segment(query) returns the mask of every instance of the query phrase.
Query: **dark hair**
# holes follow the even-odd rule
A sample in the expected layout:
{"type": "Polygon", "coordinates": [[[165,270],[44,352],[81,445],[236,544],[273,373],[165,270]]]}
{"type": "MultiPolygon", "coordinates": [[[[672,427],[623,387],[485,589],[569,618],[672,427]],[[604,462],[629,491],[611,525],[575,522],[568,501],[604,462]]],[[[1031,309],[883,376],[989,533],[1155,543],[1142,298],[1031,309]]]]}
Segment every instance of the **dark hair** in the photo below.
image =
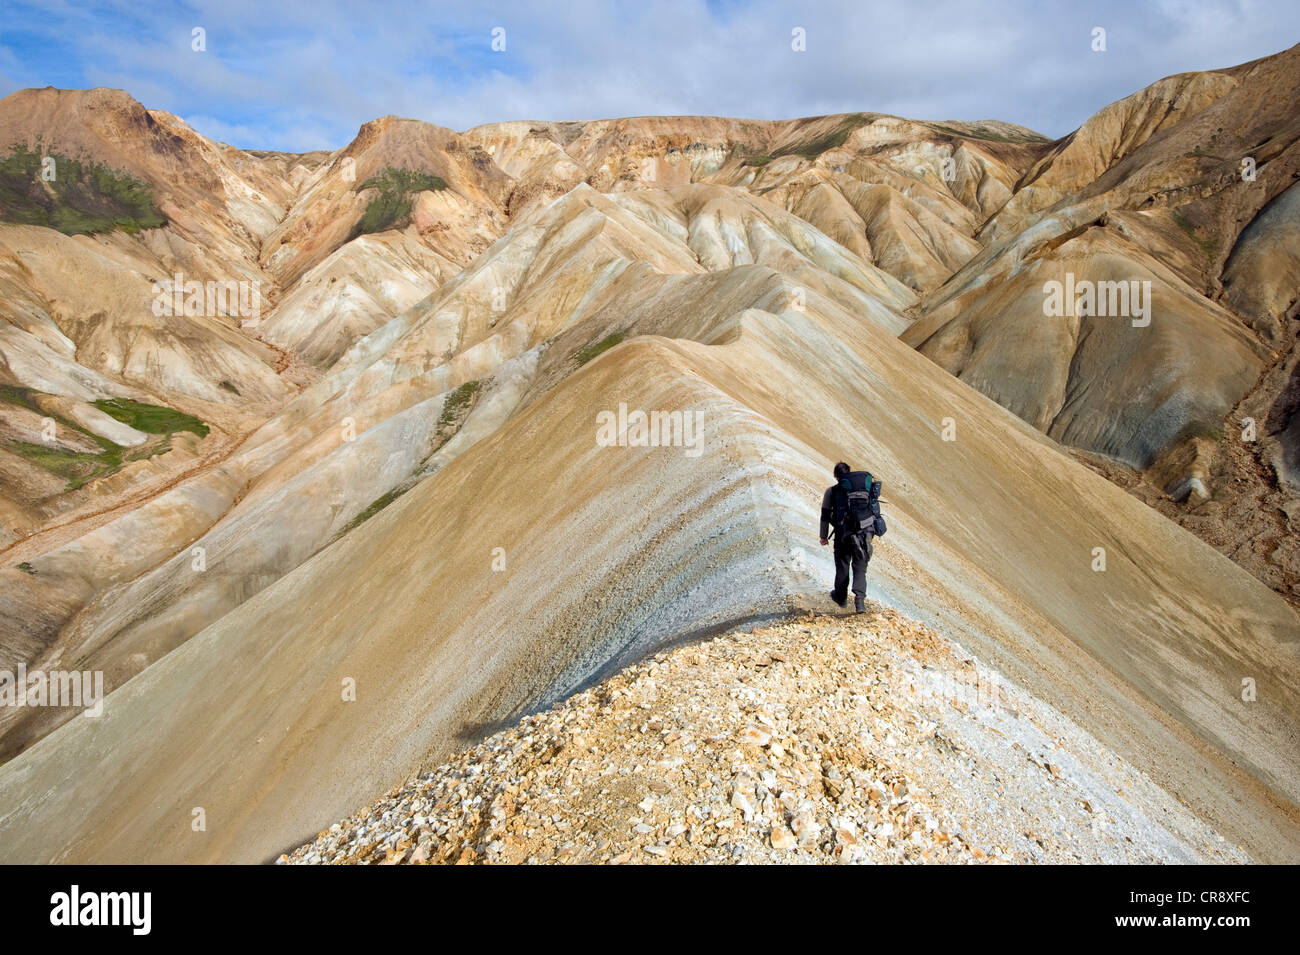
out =
{"type": "Polygon", "coordinates": [[[850,473],[851,469],[847,463],[841,461],[834,466],[833,471],[834,477],[839,478],[850,473]]]}

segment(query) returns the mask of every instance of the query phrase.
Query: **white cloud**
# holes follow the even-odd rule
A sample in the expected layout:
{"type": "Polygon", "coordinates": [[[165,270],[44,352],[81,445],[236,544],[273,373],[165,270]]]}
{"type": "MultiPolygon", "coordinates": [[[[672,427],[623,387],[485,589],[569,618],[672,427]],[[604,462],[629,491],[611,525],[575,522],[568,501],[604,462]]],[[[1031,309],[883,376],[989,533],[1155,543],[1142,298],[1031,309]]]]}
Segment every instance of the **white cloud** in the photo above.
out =
{"type": "MultiPolygon", "coordinates": [[[[192,117],[200,130],[251,148],[307,149],[340,147],[368,120],[384,114],[406,115],[457,128],[510,119],[587,119],[646,114],[708,114],[770,118],[854,111],[890,112],[922,119],[1005,119],[1057,136],[1068,132],[1102,106],[1170,73],[1231,65],[1283,49],[1300,35],[1300,3],[1236,0],[1164,0],[1148,5],[1111,0],[1090,4],[942,0],[929,5],[855,0],[797,3],[763,0],[711,5],[699,0],[670,0],[648,4],[571,0],[557,4],[502,2],[488,8],[379,2],[360,6],[339,0],[295,0],[273,5],[245,0],[223,0],[132,19],[127,5],[115,19],[98,10],[93,16],[49,15],[51,53],[80,62],[86,83],[120,86],[149,105],[192,117]],[[1108,29],[1108,52],[1092,53],[1090,30],[1098,24],[1108,29]],[[507,51],[498,55],[488,48],[493,26],[506,28],[507,51]],[[790,30],[797,25],[807,30],[808,52],[791,51],[790,30]],[[207,30],[207,52],[190,51],[190,29],[207,30]]],[[[42,64],[11,54],[0,69],[25,85],[41,85],[42,64]]]]}

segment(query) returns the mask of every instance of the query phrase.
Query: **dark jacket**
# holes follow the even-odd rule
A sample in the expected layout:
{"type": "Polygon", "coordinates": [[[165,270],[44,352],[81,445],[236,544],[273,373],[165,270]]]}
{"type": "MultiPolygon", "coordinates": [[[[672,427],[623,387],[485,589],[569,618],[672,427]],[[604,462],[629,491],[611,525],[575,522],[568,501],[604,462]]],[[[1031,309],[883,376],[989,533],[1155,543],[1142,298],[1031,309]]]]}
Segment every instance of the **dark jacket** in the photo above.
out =
{"type": "MultiPolygon", "coordinates": [[[[837,530],[837,543],[845,535],[838,533],[839,528],[832,524],[833,516],[834,494],[839,485],[838,483],[828,488],[824,493],[821,508],[819,538],[827,540],[830,536],[829,531],[833,529],[837,530]]],[[[868,536],[875,536],[867,529],[868,536]]]]}
{"type": "Polygon", "coordinates": [[[833,512],[833,496],[838,484],[828,487],[824,494],[821,507],[819,539],[829,539],[833,512]]]}

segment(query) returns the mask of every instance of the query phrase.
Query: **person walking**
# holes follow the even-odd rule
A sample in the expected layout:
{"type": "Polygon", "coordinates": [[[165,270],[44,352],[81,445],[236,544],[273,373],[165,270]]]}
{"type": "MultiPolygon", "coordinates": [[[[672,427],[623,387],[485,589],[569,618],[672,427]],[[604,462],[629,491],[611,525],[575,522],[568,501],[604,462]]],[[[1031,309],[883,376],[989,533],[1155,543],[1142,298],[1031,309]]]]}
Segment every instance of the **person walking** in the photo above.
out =
{"type": "Polygon", "coordinates": [[[838,462],[832,471],[836,481],[823,495],[819,533],[820,545],[826,546],[834,535],[835,581],[830,597],[839,607],[846,607],[850,583],[855,599],[855,612],[862,613],[865,609],[865,573],[873,552],[872,538],[884,532],[884,521],[880,515],[879,500],[881,485],[869,472],[854,472],[846,462],[838,462]]]}

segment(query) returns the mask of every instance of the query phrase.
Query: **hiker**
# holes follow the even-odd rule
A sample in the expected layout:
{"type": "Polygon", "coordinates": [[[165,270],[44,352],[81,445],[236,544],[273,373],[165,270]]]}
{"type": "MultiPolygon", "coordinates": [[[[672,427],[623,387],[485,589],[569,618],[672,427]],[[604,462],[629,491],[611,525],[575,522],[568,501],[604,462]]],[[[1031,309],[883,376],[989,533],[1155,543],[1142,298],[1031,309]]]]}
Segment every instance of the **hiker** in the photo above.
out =
{"type": "Polygon", "coordinates": [[[835,538],[834,553],[836,569],[834,585],[829,597],[840,607],[846,607],[851,572],[856,613],[864,613],[865,573],[873,552],[872,538],[885,532],[884,521],[880,514],[879,497],[882,485],[868,472],[853,472],[847,463],[838,462],[832,471],[837,483],[826,490],[822,502],[820,524],[820,543],[824,546],[829,543],[828,537],[833,533],[835,538]]]}

